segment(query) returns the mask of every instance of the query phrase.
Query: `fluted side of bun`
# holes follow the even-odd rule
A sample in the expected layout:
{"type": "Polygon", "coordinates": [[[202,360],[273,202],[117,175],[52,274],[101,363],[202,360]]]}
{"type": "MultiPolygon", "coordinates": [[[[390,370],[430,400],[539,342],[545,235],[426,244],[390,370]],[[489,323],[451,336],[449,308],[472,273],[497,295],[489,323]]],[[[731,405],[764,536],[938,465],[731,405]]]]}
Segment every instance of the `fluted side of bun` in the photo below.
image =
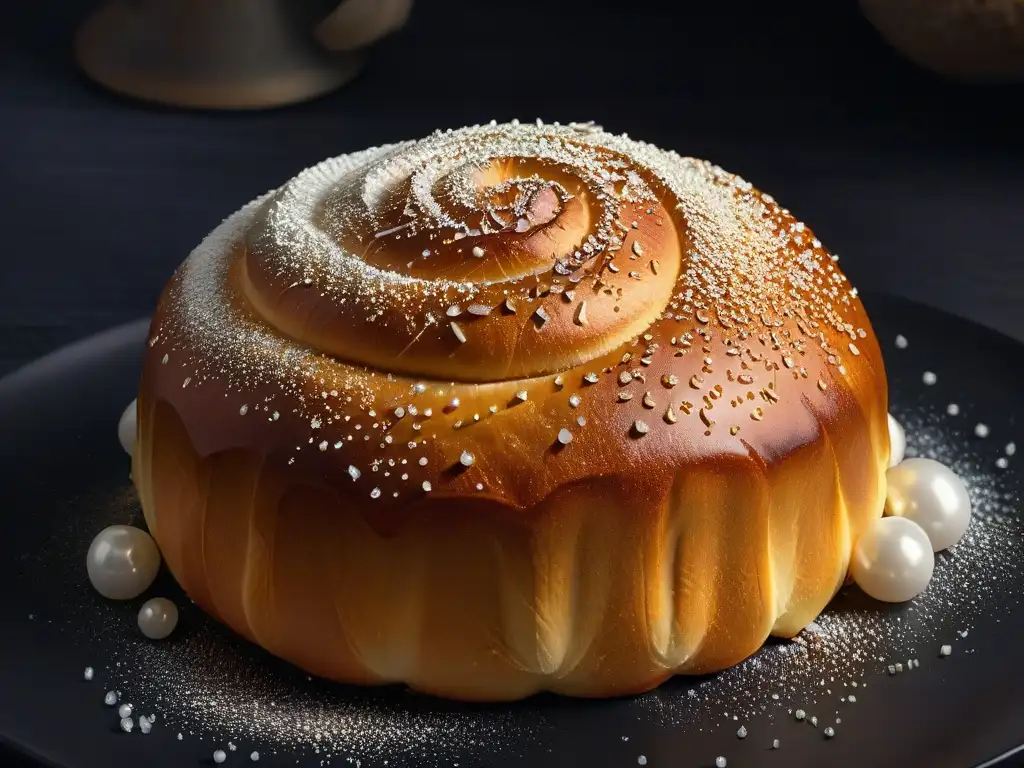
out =
{"type": "Polygon", "coordinates": [[[543,689],[586,697],[645,691],[673,674],[711,672],[745,659],[771,634],[791,636],[815,618],[845,579],[852,541],[882,509],[888,446],[885,376],[880,351],[855,291],[811,231],[766,195],[717,167],[586,126],[512,125],[479,126],[328,160],[231,216],[198,247],[167,286],[154,317],[139,398],[139,433],[133,469],[148,522],[170,568],[193,599],[238,632],[314,674],[355,683],[403,683],[438,695],[477,700],[515,699],[543,689]]]}

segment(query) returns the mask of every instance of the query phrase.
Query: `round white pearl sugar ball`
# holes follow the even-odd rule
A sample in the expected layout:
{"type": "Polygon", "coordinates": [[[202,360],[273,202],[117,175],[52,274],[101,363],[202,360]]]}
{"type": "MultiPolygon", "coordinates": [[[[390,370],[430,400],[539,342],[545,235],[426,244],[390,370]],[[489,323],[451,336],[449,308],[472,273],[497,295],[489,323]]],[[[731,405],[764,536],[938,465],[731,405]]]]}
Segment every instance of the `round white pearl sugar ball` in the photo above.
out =
{"type": "Polygon", "coordinates": [[[123,449],[131,456],[137,432],[137,400],[133,400],[126,408],[120,417],[117,430],[119,441],[123,449]]]}
{"type": "Polygon", "coordinates": [[[888,414],[888,429],[890,441],[890,456],[888,466],[892,467],[900,463],[903,459],[906,447],[906,441],[905,432],[902,426],[891,414],[888,414]]]}
{"type": "Polygon", "coordinates": [[[140,629],[147,638],[155,640],[162,640],[171,634],[177,625],[178,619],[178,611],[176,605],[171,601],[162,597],[156,597],[145,602],[139,612],[137,622],[140,629]]]}
{"type": "Polygon", "coordinates": [[[912,458],[904,461],[887,471],[887,514],[905,518],[917,523],[927,535],[935,552],[951,547],[960,540],[968,528],[971,517],[971,501],[966,487],[958,475],[941,463],[927,458],[912,458]]]}
{"type": "Polygon", "coordinates": [[[114,525],[103,530],[93,540],[87,553],[87,571],[91,583],[101,595],[110,599],[125,600],[137,597],[151,585],[159,570],[161,559],[156,543],[148,533],[138,528],[124,525],[114,525]]]}
{"type": "Polygon", "coordinates": [[[927,587],[934,569],[934,556],[931,544],[925,531],[911,520],[901,517],[884,517],[873,521],[859,538],[854,547],[850,565],[851,575],[860,588],[871,597],[884,602],[903,602],[913,599],[927,587]]]}

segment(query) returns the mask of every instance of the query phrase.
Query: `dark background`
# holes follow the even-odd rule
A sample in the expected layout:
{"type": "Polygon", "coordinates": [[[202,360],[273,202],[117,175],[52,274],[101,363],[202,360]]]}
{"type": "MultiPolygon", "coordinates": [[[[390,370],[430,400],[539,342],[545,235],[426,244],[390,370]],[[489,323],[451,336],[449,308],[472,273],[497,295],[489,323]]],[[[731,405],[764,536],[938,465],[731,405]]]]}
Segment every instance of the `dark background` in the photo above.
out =
{"type": "Polygon", "coordinates": [[[863,292],[893,292],[966,316],[1024,340],[1024,257],[1024,120],[1018,116],[1024,95],[1022,86],[970,87],[949,84],[905,62],[880,39],[850,0],[775,2],[626,2],[609,5],[551,0],[419,0],[407,28],[376,48],[362,77],[315,104],[256,114],[188,113],[149,107],[108,95],[77,74],[70,53],[73,29],[92,4],[87,0],[40,0],[5,4],[0,63],[0,373],[77,338],[148,313],[170,272],[214,225],[240,205],[327,156],[451,127],[494,119],[596,120],[607,128],[692,155],[707,157],[772,193],[813,227],[863,292]]]}

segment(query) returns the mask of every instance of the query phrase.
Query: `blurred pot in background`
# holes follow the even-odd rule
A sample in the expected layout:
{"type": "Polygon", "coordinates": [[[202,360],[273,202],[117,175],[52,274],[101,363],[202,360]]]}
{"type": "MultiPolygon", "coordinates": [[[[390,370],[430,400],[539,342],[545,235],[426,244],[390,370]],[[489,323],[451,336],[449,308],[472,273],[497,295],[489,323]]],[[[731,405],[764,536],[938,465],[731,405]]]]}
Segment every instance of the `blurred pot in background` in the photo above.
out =
{"type": "Polygon", "coordinates": [[[413,0],[328,0],[109,0],[91,15],[78,31],[75,43],[75,57],[84,71],[97,82],[122,94],[176,106],[219,109],[246,109],[279,106],[320,96],[351,80],[359,72],[365,47],[405,24],[413,0]]]}
{"type": "Polygon", "coordinates": [[[948,77],[976,81],[999,81],[1024,79],[1024,0],[860,0],[862,11],[888,42],[908,58],[921,66],[948,77]]]}

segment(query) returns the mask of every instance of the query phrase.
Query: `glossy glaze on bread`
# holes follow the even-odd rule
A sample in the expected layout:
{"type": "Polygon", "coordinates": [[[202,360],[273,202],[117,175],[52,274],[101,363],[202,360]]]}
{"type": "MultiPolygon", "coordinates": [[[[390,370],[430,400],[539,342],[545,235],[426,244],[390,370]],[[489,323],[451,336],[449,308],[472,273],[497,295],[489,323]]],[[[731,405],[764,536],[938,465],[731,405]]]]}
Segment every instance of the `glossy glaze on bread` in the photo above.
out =
{"type": "Polygon", "coordinates": [[[513,700],[544,689],[580,696],[607,696],[647,690],[673,674],[711,672],[742,661],[771,634],[791,636],[815,618],[845,579],[852,541],[882,511],[888,444],[885,376],[879,348],[856,292],[814,234],[773,200],[722,169],[588,126],[487,125],[328,160],[230,217],[191,255],[166,288],[154,317],[139,398],[140,429],[133,469],[149,524],[175,577],[203,608],[266,649],[320,676],[360,683],[402,682],[438,695],[475,700],[513,700]]]}

